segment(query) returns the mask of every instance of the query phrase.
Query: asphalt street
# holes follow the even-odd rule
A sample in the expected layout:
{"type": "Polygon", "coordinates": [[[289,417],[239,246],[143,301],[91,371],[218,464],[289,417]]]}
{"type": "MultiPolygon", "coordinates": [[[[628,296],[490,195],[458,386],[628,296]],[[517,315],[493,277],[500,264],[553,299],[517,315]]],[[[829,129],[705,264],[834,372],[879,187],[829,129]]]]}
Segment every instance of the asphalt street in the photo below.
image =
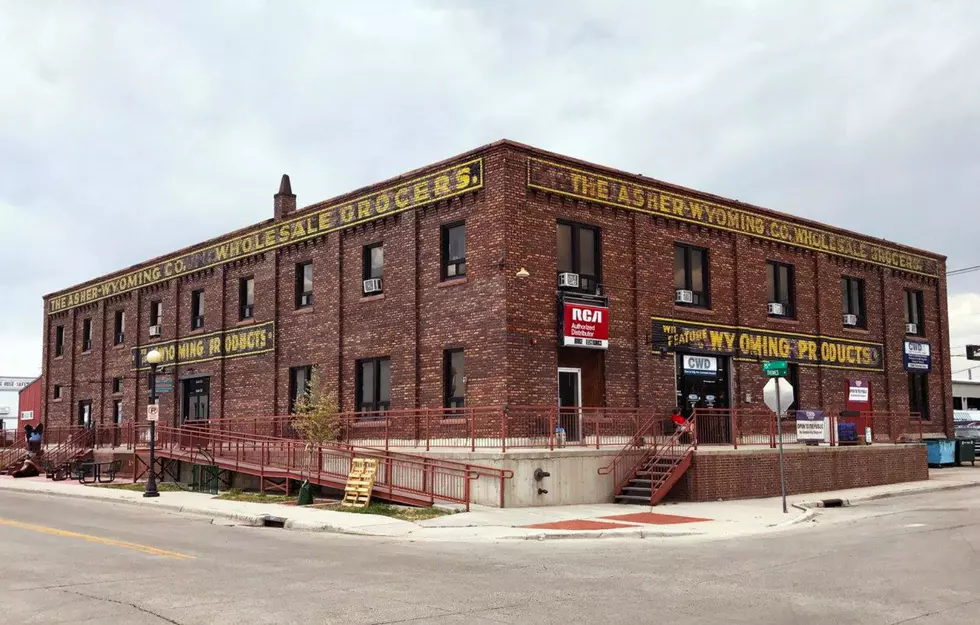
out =
{"type": "Polygon", "coordinates": [[[844,509],[826,510],[814,522],[761,536],[706,541],[686,538],[519,541],[464,543],[417,542],[233,526],[216,521],[99,502],[0,491],[0,624],[52,623],[244,624],[259,623],[709,623],[856,623],[933,625],[980,622],[980,488],[877,501],[844,509]]]}

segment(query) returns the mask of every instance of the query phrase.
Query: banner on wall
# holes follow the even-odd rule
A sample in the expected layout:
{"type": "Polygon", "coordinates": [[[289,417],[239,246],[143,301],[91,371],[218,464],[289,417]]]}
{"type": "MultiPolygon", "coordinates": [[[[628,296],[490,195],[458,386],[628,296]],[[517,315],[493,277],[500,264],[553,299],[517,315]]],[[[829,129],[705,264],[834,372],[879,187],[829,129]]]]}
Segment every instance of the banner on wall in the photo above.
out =
{"type": "Polygon", "coordinates": [[[929,343],[916,341],[904,341],[903,364],[906,371],[915,372],[927,373],[931,371],[931,349],[929,343]]]}

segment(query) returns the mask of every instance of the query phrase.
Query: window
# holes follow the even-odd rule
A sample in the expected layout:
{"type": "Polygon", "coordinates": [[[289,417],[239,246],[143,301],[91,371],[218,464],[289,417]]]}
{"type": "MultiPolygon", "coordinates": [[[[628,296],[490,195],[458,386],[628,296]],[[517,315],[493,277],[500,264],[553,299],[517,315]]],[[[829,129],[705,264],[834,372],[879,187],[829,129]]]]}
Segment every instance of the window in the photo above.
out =
{"type": "Polygon", "coordinates": [[[92,347],[92,323],[91,319],[86,319],[83,321],[82,344],[82,352],[89,352],[92,347]]]}
{"type": "Polygon", "coordinates": [[[83,400],[78,402],[78,416],[77,425],[85,427],[92,427],[92,404],[91,400],[83,400]]]}
{"type": "Polygon", "coordinates": [[[125,311],[121,310],[115,311],[114,326],[114,345],[122,345],[125,341],[125,311]]]}
{"type": "Polygon", "coordinates": [[[240,278],[239,285],[239,312],[240,320],[252,319],[254,315],[254,277],[240,278]]]}
{"type": "Polygon", "coordinates": [[[191,292],[191,329],[199,329],[204,327],[204,290],[196,290],[191,292]]]}
{"type": "Polygon", "coordinates": [[[116,425],[120,425],[123,420],[123,403],[121,399],[117,399],[113,401],[113,423],[116,425]]]}
{"type": "Polygon", "coordinates": [[[368,245],[363,248],[363,278],[364,282],[362,291],[364,295],[373,295],[383,293],[383,287],[382,278],[384,262],[384,250],[383,243],[375,243],[377,244],[368,245]],[[368,283],[367,280],[377,280],[377,283],[368,283]],[[370,292],[367,287],[371,287],[370,292]]]}
{"type": "Polygon", "coordinates": [[[793,265],[774,261],[767,261],[768,299],[769,304],[779,304],[783,307],[781,315],[770,312],[771,316],[795,317],[795,281],[793,265]]]}
{"type": "Polygon", "coordinates": [[[62,356],[64,353],[64,326],[57,326],[56,329],[55,352],[56,357],[62,356]]]}
{"type": "Polygon", "coordinates": [[[708,251],[704,249],[678,243],[675,247],[675,290],[691,291],[692,300],[689,304],[685,302],[676,302],[682,304],[706,308],[710,306],[709,294],[708,251]]]}
{"type": "Polygon", "coordinates": [[[954,397],[953,400],[953,409],[956,410],[962,410],[964,409],[962,405],[963,403],[962,398],[958,397],[954,397]]]}
{"type": "Polygon", "coordinates": [[[600,263],[599,232],[598,228],[574,223],[565,223],[559,222],[557,229],[558,238],[557,242],[558,258],[557,266],[559,274],[568,272],[578,274],[579,278],[578,290],[595,294],[600,280],[600,263]]]}
{"type": "Polygon", "coordinates": [[[390,358],[385,357],[357,361],[356,409],[360,412],[372,412],[388,410],[390,406],[390,358]]]}
{"type": "Polygon", "coordinates": [[[856,318],[856,326],[862,328],[866,327],[865,291],[864,280],[857,278],[844,276],[842,279],[842,293],[843,315],[854,315],[856,318]]]}
{"type": "Polygon", "coordinates": [[[290,399],[289,408],[289,414],[295,413],[296,401],[308,391],[312,377],[312,366],[306,365],[307,366],[292,367],[290,370],[290,382],[289,395],[290,399]]]}
{"type": "Polygon", "coordinates": [[[58,400],[60,400],[62,396],[62,389],[60,385],[54,385],[53,390],[53,399],[58,400]]]}
{"type": "Polygon", "coordinates": [[[113,394],[118,394],[123,392],[123,377],[114,377],[112,383],[112,390],[113,394]]]}
{"type": "Polygon", "coordinates": [[[466,256],[465,223],[442,226],[441,239],[441,279],[446,280],[459,278],[466,275],[466,256]]]}
{"type": "Polygon", "coordinates": [[[801,389],[799,381],[799,365],[795,363],[787,363],[787,379],[794,391],[794,400],[789,406],[784,408],[788,413],[798,410],[802,406],[801,393],[801,389]]]}
{"type": "Polygon", "coordinates": [[[313,305],[313,266],[312,262],[304,262],[296,265],[295,303],[297,308],[307,307],[313,305]]]}
{"type": "Polygon", "coordinates": [[[910,412],[917,413],[925,420],[929,420],[928,374],[911,373],[908,375],[910,412]]]}
{"type": "Polygon", "coordinates": [[[151,327],[156,326],[160,326],[162,323],[163,309],[163,305],[161,301],[154,301],[150,303],[149,324],[151,327]]]}
{"type": "Polygon", "coordinates": [[[923,295],[921,291],[915,290],[905,290],[905,316],[906,324],[915,324],[915,331],[906,333],[918,336],[925,336],[923,305],[923,295]]]}
{"type": "Polygon", "coordinates": [[[464,349],[451,349],[444,352],[444,405],[448,408],[462,408],[465,404],[464,349]]]}

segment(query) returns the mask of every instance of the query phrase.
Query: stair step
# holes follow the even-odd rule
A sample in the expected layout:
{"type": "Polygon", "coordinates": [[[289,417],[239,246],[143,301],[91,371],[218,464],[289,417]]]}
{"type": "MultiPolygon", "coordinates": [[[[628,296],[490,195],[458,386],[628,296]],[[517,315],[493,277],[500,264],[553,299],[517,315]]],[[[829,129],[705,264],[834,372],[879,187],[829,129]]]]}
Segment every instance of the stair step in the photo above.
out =
{"type": "Polygon", "coordinates": [[[628,495],[617,495],[616,498],[617,504],[618,502],[629,503],[644,503],[649,504],[650,500],[650,496],[628,495]]]}
{"type": "Polygon", "coordinates": [[[646,492],[648,495],[651,491],[651,487],[647,486],[625,486],[622,490],[623,494],[630,490],[630,495],[637,491],[642,492],[646,492]]]}

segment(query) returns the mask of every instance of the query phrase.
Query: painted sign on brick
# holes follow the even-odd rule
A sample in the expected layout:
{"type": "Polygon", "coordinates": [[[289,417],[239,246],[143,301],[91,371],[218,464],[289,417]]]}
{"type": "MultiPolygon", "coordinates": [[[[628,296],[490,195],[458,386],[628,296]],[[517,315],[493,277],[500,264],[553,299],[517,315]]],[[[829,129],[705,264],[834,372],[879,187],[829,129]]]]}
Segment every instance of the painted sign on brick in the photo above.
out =
{"type": "Polygon", "coordinates": [[[668,351],[731,355],[737,358],[787,360],[801,364],[843,369],[878,370],[883,369],[883,346],[878,343],[865,342],[842,338],[773,331],[766,329],[721,325],[675,319],[652,317],[652,341],[654,350],[664,349],[668,351]]]}
{"type": "Polygon", "coordinates": [[[47,311],[51,314],[131,291],[197,271],[378,219],[417,208],[482,188],[484,184],[482,159],[474,159],[351,200],[302,210],[302,216],[232,238],[212,243],[190,252],[166,258],[146,267],[65,294],[53,296],[47,301],[47,311]]]}
{"type": "Polygon", "coordinates": [[[689,195],[676,193],[538,159],[529,158],[528,187],[583,200],[729,231],[843,257],[864,261],[896,269],[936,277],[940,275],[940,264],[936,259],[824,229],[777,218],[761,212],[724,205],[689,195]]]}
{"type": "Polygon", "coordinates": [[[176,364],[189,364],[215,360],[251,356],[271,352],[274,348],[274,321],[260,324],[184,338],[178,340],[144,346],[132,349],[133,367],[141,370],[150,368],[146,362],[146,354],[153,349],[157,349],[162,355],[161,366],[176,364]]]}

